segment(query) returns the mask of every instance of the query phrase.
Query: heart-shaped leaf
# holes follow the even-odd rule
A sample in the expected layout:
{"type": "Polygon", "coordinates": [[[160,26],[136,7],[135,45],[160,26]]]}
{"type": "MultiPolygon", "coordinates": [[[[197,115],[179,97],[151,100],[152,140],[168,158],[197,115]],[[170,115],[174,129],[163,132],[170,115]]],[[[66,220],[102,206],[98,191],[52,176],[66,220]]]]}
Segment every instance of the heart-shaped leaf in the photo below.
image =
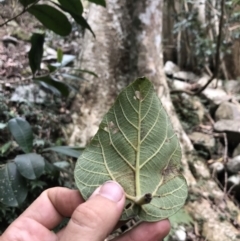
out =
{"type": "Polygon", "coordinates": [[[126,220],[138,215],[141,220],[151,222],[167,218],[175,213],[184,205],[187,195],[187,185],[185,179],[180,172],[181,164],[181,149],[177,136],[174,132],[169,118],[154,90],[150,81],[143,77],[138,79],[121,92],[114,104],[103,119],[96,134],[89,145],[82,154],[78,160],[75,170],[75,177],[76,183],[83,197],[87,199],[98,186],[109,180],[115,180],[123,186],[127,200],[121,219],[126,220]]]}

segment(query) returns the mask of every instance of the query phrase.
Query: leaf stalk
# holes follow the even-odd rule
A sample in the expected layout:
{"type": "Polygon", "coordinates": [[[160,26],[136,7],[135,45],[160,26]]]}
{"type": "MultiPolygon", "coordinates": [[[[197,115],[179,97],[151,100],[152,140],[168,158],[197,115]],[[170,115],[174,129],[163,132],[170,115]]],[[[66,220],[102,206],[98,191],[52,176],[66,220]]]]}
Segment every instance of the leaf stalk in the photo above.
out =
{"type": "Polygon", "coordinates": [[[135,201],[134,201],[137,205],[141,205],[148,204],[150,203],[152,199],[152,194],[150,193],[146,193],[148,194],[145,194],[139,197],[136,197],[135,201]]]}

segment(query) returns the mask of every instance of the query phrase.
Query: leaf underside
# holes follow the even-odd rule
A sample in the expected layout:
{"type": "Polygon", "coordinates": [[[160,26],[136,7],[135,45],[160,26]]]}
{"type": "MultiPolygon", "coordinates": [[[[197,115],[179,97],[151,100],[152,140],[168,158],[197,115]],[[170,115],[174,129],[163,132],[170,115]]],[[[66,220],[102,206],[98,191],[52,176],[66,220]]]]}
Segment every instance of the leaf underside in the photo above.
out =
{"type": "Polygon", "coordinates": [[[98,186],[109,180],[114,180],[121,184],[124,189],[127,199],[121,220],[126,220],[138,216],[140,220],[150,222],[157,221],[169,217],[179,210],[184,205],[187,195],[187,186],[184,176],[180,173],[181,163],[181,150],[177,135],[174,132],[169,118],[154,90],[150,81],[143,77],[135,81],[121,92],[114,104],[104,117],[99,127],[99,130],[78,160],[75,170],[75,178],[77,186],[86,200],[98,186]]]}

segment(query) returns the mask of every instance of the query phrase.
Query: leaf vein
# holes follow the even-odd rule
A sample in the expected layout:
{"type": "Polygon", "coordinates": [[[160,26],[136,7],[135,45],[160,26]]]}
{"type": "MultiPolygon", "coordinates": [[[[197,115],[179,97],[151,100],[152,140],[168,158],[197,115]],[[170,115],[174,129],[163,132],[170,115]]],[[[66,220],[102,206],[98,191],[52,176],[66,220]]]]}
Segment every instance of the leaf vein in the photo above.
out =
{"type": "Polygon", "coordinates": [[[156,125],[156,124],[159,119],[160,110],[159,112],[158,110],[158,114],[156,119],[152,126],[149,130],[145,136],[141,141],[141,145],[144,141],[149,135],[153,129],[156,125]]]}
{"type": "MultiPolygon", "coordinates": [[[[141,165],[140,166],[140,170],[145,164],[146,166],[146,162],[147,164],[153,157],[157,155],[165,143],[167,136],[167,129],[166,127],[165,133],[165,137],[158,149],[154,152],[156,153],[151,154],[153,155],[151,156],[141,165]]],[[[167,115],[165,117],[167,122],[167,115]]]]}
{"type": "Polygon", "coordinates": [[[127,92],[126,91],[126,96],[129,103],[135,112],[138,114],[137,108],[136,110],[135,108],[130,100],[127,92]]]}
{"type": "Polygon", "coordinates": [[[151,109],[152,104],[154,96],[152,94],[151,102],[147,111],[143,117],[142,116],[141,121],[143,121],[148,114],[150,109],[151,109]]]}
{"type": "Polygon", "coordinates": [[[119,102],[120,107],[125,118],[127,122],[135,128],[135,129],[139,130],[139,128],[128,119],[125,113],[121,103],[120,100],[118,100],[119,102]]]}
{"type": "Polygon", "coordinates": [[[82,158],[93,163],[99,164],[100,165],[104,165],[104,163],[98,162],[91,159],[83,156],[82,158]]]}
{"type": "MultiPolygon", "coordinates": [[[[120,152],[116,147],[114,144],[114,142],[112,140],[110,132],[109,135],[110,142],[114,149],[118,154],[129,166],[134,172],[135,170],[135,169],[128,161],[120,152]]],[[[107,123],[108,125],[108,120],[106,117],[107,123]]]]}
{"type": "Polygon", "coordinates": [[[132,144],[123,131],[120,126],[116,115],[115,108],[114,110],[114,116],[118,127],[123,136],[126,140],[132,147],[135,151],[137,150],[135,146],[132,144]]]}

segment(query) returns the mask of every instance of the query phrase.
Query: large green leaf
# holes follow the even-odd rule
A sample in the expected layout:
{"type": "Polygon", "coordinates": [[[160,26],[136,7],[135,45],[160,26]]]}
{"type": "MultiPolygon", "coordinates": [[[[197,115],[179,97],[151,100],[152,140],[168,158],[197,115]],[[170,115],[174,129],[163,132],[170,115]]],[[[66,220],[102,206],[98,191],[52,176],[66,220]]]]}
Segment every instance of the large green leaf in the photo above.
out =
{"type": "Polygon", "coordinates": [[[93,35],[95,37],[96,37],[95,34],[91,28],[91,27],[83,16],[75,15],[76,14],[71,14],[74,19],[76,22],[77,23],[84,28],[88,29],[93,35]]]}
{"type": "Polygon", "coordinates": [[[15,163],[9,162],[11,163],[7,163],[4,167],[0,169],[0,202],[8,206],[16,207],[23,203],[27,196],[28,190],[27,188],[25,179],[21,176],[16,167],[15,163]]]}
{"type": "Polygon", "coordinates": [[[65,15],[61,12],[55,8],[51,6],[43,4],[38,4],[33,6],[27,11],[33,15],[47,28],[62,36],[66,36],[70,34],[72,28],[70,23],[65,15]]]}
{"type": "Polygon", "coordinates": [[[20,3],[25,7],[29,6],[29,5],[34,3],[35,2],[37,1],[35,0],[19,0],[20,3]]]}
{"type": "Polygon", "coordinates": [[[80,0],[58,0],[58,1],[61,5],[62,6],[67,10],[65,11],[69,11],[71,13],[75,13],[77,15],[81,15],[83,12],[83,8],[82,4],[80,0]]]}
{"type": "Polygon", "coordinates": [[[104,7],[106,7],[106,3],[105,0],[89,0],[87,1],[92,2],[98,5],[100,5],[104,7]]]}
{"type": "MultiPolygon", "coordinates": [[[[93,35],[95,38],[95,35],[90,26],[87,22],[85,18],[81,15],[82,13],[75,11],[77,10],[73,11],[72,10],[72,6],[69,6],[67,7],[63,5],[59,5],[59,4],[53,2],[54,4],[64,11],[69,13],[73,18],[76,22],[77,23],[84,28],[87,28],[93,35]]],[[[65,3],[68,4],[70,3],[65,3]]]]}
{"type": "Polygon", "coordinates": [[[40,70],[40,66],[43,54],[43,50],[44,40],[45,35],[43,34],[34,33],[31,38],[31,48],[28,54],[29,62],[33,75],[35,74],[37,70],[40,70]]]}
{"type": "Polygon", "coordinates": [[[35,153],[30,153],[28,154],[24,154],[16,156],[14,160],[17,166],[18,170],[22,176],[28,179],[33,180],[39,177],[44,172],[45,164],[44,159],[42,156],[35,153]]]}
{"type": "Polygon", "coordinates": [[[43,150],[46,151],[54,151],[71,157],[77,158],[81,155],[81,151],[79,151],[83,149],[78,147],[64,146],[52,146],[54,147],[50,147],[43,150]]]}
{"type": "Polygon", "coordinates": [[[67,97],[69,94],[69,89],[68,85],[62,82],[57,80],[51,76],[49,75],[47,76],[41,77],[33,79],[36,82],[42,84],[40,83],[44,83],[46,84],[45,87],[49,86],[50,87],[55,88],[53,89],[49,88],[52,90],[54,90],[54,89],[58,91],[62,96],[67,97]]]}
{"type": "Polygon", "coordinates": [[[151,222],[167,218],[175,213],[184,205],[187,195],[187,185],[185,179],[180,172],[181,164],[181,149],[177,136],[174,132],[170,120],[159,99],[155,93],[152,84],[145,78],[143,77],[138,79],[121,92],[113,106],[104,117],[99,127],[99,130],[78,160],[75,170],[75,178],[77,186],[86,200],[98,186],[109,180],[115,180],[123,186],[127,200],[121,219],[124,220],[137,216],[142,220],[151,222]]]}
{"type": "Polygon", "coordinates": [[[32,151],[33,143],[33,135],[32,130],[30,125],[25,119],[18,117],[16,118],[10,119],[8,123],[8,126],[11,133],[22,150],[26,153],[28,153],[32,151]]]}

